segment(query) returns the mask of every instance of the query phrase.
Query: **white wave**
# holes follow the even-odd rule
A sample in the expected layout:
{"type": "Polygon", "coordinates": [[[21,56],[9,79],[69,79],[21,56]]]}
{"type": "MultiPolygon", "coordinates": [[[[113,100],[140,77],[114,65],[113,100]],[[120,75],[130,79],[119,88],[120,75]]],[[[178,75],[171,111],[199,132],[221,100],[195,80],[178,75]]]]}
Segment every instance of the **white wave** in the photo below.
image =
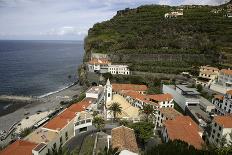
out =
{"type": "Polygon", "coordinates": [[[50,92],[40,96],[37,97],[39,98],[43,98],[49,96],[53,94],[58,93],[73,86],[74,85],[76,84],[74,83],[72,83],[72,84],[63,88],[56,91],[50,92]]]}

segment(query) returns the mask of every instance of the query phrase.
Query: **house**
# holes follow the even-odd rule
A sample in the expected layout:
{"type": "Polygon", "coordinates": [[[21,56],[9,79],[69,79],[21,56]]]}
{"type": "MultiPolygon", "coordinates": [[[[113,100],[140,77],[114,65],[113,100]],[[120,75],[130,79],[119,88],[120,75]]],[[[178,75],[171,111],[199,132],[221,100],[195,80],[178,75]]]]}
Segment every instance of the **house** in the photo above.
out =
{"type": "Polygon", "coordinates": [[[220,144],[221,139],[222,139],[224,136],[227,143],[232,140],[230,136],[230,135],[232,132],[232,115],[227,115],[229,116],[215,116],[211,124],[211,129],[212,127],[210,135],[209,140],[212,144],[214,144],[219,147],[221,147],[220,144]]]}
{"type": "Polygon", "coordinates": [[[214,91],[216,91],[220,93],[225,94],[227,91],[232,89],[232,70],[228,69],[223,69],[221,70],[220,70],[218,79],[217,83],[211,85],[210,88],[211,89],[214,91]]]}
{"type": "Polygon", "coordinates": [[[194,88],[190,88],[186,86],[188,85],[163,85],[163,93],[167,93],[172,95],[174,99],[174,101],[182,108],[183,112],[187,106],[195,106],[200,104],[200,93],[194,88]]]}
{"type": "Polygon", "coordinates": [[[160,108],[169,107],[174,108],[173,96],[171,94],[167,93],[165,94],[158,94],[150,95],[146,95],[146,98],[153,103],[154,103],[158,104],[158,108],[160,108]]]}
{"type": "Polygon", "coordinates": [[[227,91],[225,95],[215,95],[213,99],[212,98],[212,102],[215,106],[216,107],[215,112],[220,115],[223,115],[232,113],[232,90],[228,90],[230,91],[227,91]]]}
{"type": "Polygon", "coordinates": [[[89,73],[90,72],[103,73],[107,73],[108,71],[108,65],[111,65],[111,62],[106,58],[91,58],[91,59],[87,64],[89,73]]]}
{"type": "Polygon", "coordinates": [[[214,67],[206,66],[201,66],[200,68],[200,72],[198,78],[196,80],[196,84],[199,84],[205,87],[209,87],[213,81],[217,79],[219,73],[219,69],[214,67]]]}
{"type": "Polygon", "coordinates": [[[168,12],[170,13],[165,13],[164,17],[167,18],[177,18],[179,16],[183,16],[183,9],[177,9],[176,11],[168,12]]]}
{"type": "Polygon", "coordinates": [[[173,108],[167,107],[169,108],[162,108],[158,109],[158,112],[156,118],[156,127],[163,127],[163,122],[166,120],[171,120],[178,116],[182,116],[182,114],[177,111],[173,108]]]}
{"type": "Polygon", "coordinates": [[[163,122],[164,127],[162,130],[162,135],[164,142],[167,142],[171,140],[180,140],[185,142],[193,146],[197,149],[202,149],[202,144],[203,146],[204,142],[201,137],[202,137],[202,131],[194,121],[188,116],[178,116],[171,120],[167,120],[163,122]]]}
{"type": "Polygon", "coordinates": [[[108,72],[112,74],[115,74],[128,75],[130,74],[130,71],[127,65],[108,65],[108,72]]]}
{"type": "Polygon", "coordinates": [[[121,153],[120,154],[122,155],[126,153],[128,154],[132,153],[138,154],[139,152],[138,146],[136,140],[135,134],[133,129],[124,126],[120,126],[120,127],[113,128],[111,132],[111,139],[112,147],[114,148],[118,148],[121,153]]]}
{"type": "Polygon", "coordinates": [[[96,105],[92,108],[97,109],[97,105],[102,101],[104,100],[104,87],[102,86],[92,86],[94,87],[90,87],[86,92],[86,98],[91,98],[96,100],[93,101],[92,99],[92,103],[94,106],[94,104],[96,105]]]}
{"type": "Polygon", "coordinates": [[[10,145],[9,144],[6,148],[1,151],[0,150],[0,155],[32,155],[32,150],[38,146],[38,144],[36,143],[30,142],[23,140],[18,140],[16,141],[10,145]]]}

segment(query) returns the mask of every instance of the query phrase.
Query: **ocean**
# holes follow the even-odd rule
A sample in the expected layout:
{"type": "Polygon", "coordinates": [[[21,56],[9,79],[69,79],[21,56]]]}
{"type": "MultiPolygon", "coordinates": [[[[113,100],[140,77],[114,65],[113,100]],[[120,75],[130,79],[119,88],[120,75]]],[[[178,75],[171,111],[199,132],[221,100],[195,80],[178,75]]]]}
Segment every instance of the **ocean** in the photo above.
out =
{"type": "Polygon", "coordinates": [[[84,51],[83,46],[83,42],[79,41],[22,41],[4,40],[0,40],[0,95],[9,95],[38,96],[43,96],[63,89],[73,84],[77,79],[77,71],[78,67],[82,62],[84,51]]]}

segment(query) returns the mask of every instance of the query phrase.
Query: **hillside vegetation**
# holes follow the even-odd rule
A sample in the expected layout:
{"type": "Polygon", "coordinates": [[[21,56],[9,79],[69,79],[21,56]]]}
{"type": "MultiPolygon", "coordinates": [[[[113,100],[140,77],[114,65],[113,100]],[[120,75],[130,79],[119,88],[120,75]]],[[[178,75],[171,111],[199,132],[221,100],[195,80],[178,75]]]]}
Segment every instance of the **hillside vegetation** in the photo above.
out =
{"type": "Polygon", "coordinates": [[[131,70],[147,72],[179,73],[183,71],[196,71],[198,66],[207,64],[220,67],[232,67],[232,18],[225,17],[227,10],[227,5],[217,6],[182,6],[185,15],[174,18],[165,19],[163,14],[173,11],[181,7],[175,7],[155,5],[147,5],[132,9],[127,9],[118,11],[116,16],[109,20],[104,22],[95,24],[93,28],[89,29],[88,36],[85,40],[85,57],[84,61],[88,60],[91,52],[106,53],[110,55],[113,63],[125,63],[129,65],[131,70]],[[213,10],[219,10],[218,13],[214,13],[213,10]]]}

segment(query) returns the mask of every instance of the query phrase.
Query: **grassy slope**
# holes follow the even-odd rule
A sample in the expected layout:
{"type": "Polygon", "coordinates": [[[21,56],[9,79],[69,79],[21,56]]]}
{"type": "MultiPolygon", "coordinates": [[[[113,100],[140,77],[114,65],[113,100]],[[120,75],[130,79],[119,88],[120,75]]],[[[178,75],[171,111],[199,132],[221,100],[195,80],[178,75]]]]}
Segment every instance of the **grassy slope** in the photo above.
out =
{"type": "Polygon", "coordinates": [[[184,16],[176,19],[165,19],[164,14],[176,9],[175,7],[152,5],[147,6],[142,6],[138,8],[122,12],[118,12],[117,15],[110,20],[105,22],[95,24],[94,27],[89,30],[89,34],[85,41],[86,58],[88,58],[90,51],[109,54],[115,63],[119,62],[129,64],[132,70],[171,73],[177,73],[188,70],[191,71],[195,70],[194,66],[208,64],[225,67],[232,65],[232,18],[225,18],[225,9],[218,14],[213,13],[210,11],[216,8],[224,9],[225,6],[212,7],[208,6],[188,7],[184,7],[184,16]]]}

